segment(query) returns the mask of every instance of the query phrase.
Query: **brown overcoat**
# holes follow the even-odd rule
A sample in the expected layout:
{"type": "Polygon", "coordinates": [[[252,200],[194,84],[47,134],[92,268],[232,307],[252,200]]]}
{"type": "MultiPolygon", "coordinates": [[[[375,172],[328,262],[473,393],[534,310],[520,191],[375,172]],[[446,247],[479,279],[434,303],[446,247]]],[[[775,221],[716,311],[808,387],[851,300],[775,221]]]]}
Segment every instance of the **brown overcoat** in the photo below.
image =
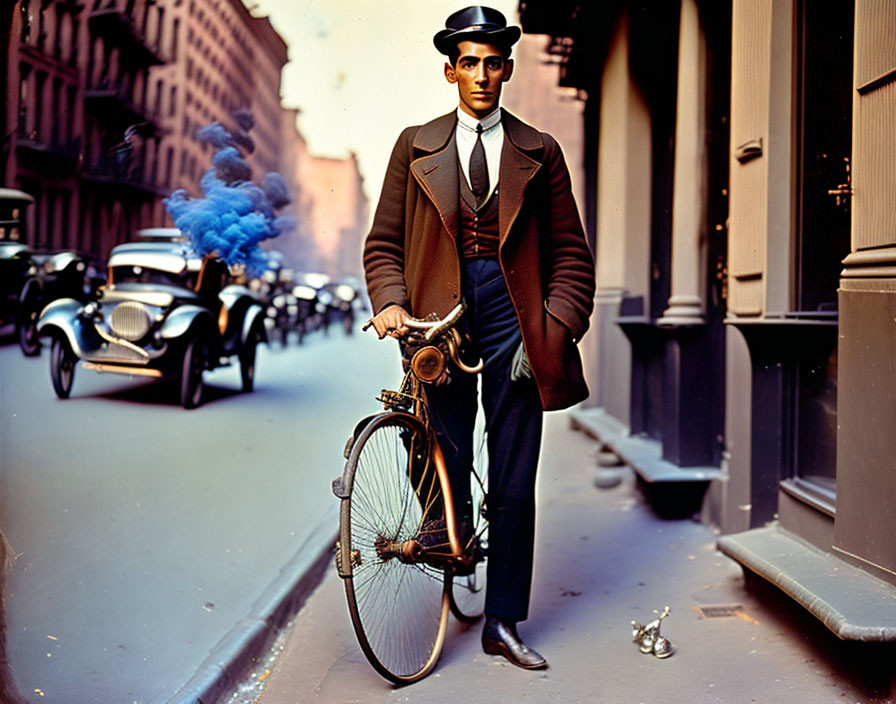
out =
{"type": "MultiPolygon", "coordinates": [[[[520,322],[523,340],[544,410],[561,410],[589,396],[576,343],[588,329],[595,288],[594,259],[588,247],[572,193],[569,175],[560,147],[551,136],[536,130],[502,109],[505,138],[499,176],[499,260],[520,322]]],[[[444,317],[460,299],[460,264],[456,241],[458,226],[459,168],[454,136],[457,116],[453,112],[423,125],[404,129],[393,149],[371,230],[365,242],[364,263],[369,294],[375,313],[392,304],[400,305],[417,318],[433,313],[444,317]]]]}

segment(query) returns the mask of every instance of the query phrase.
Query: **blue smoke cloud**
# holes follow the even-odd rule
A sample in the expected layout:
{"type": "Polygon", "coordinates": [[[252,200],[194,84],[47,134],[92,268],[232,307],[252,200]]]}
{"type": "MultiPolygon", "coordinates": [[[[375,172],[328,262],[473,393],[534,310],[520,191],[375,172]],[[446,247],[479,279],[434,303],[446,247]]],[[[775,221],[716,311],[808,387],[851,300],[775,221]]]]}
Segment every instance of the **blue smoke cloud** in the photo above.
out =
{"type": "MultiPolygon", "coordinates": [[[[218,150],[212,160],[212,167],[201,177],[199,185],[205,197],[191,199],[183,188],[175,191],[163,201],[176,227],[188,236],[198,254],[204,256],[215,253],[229,266],[244,264],[250,277],[266,269],[266,258],[259,245],[263,240],[277,236],[293,228],[295,224],[292,218],[276,215],[275,211],[290,202],[286,181],[280,174],[273,172],[264,175],[261,187],[251,181],[251,170],[237,147],[251,141],[245,133],[236,137],[216,122],[198,131],[196,138],[211,145],[218,150]]],[[[237,123],[242,128],[251,127],[251,115],[244,114],[237,123]]]]}

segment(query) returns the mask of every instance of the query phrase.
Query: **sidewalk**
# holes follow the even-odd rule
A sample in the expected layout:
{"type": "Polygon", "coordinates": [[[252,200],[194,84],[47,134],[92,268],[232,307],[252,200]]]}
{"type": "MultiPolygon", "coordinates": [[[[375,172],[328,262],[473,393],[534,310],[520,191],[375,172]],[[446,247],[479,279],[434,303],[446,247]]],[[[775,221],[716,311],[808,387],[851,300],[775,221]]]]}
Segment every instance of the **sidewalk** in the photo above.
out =
{"type": "Polygon", "coordinates": [[[434,673],[422,682],[396,689],[373,671],[359,649],[350,622],[340,579],[332,568],[297,617],[282,655],[271,673],[266,673],[260,704],[294,704],[298,702],[530,702],[671,703],[888,702],[893,688],[893,651],[840,642],[815,619],[771,587],[751,581],[749,591],[739,566],[715,550],[716,534],[692,520],[662,521],[644,504],[630,472],[618,487],[604,491],[594,488],[596,442],[570,429],[568,413],[547,415],[540,479],[536,556],[530,619],[519,627],[525,640],[549,659],[549,670],[528,672],[480,651],[480,625],[466,627],[451,619],[442,657],[434,673]],[[631,640],[630,620],[648,621],[667,604],[672,609],[662,628],[677,650],[665,661],[641,654],[631,640]],[[695,607],[740,605],[739,616],[701,618],[695,607]]]}

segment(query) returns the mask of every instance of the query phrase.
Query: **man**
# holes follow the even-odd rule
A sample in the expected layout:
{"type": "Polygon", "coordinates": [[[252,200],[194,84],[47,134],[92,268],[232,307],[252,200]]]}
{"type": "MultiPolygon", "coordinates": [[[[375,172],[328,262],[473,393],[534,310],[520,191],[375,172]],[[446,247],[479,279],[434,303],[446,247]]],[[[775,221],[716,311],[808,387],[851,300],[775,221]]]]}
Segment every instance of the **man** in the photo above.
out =
{"type": "MultiPolygon", "coordinates": [[[[499,107],[501,88],[512,76],[511,48],[522,33],[493,8],[473,6],[452,14],[434,38],[435,47],[449,58],[443,69],[447,81],[458,86],[459,106],[455,112],[403,131],[393,151],[364,255],[368,289],[375,313],[373,324],[380,337],[405,335],[408,316],[444,315],[463,298],[468,308],[464,316],[471,347],[483,358],[482,399],[488,436],[489,468],[489,540],[483,649],[504,656],[514,664],[529,669],[546,667],[546,659],[522,643],[515,625],[527,618],[534,544],[535,480],[542,427],[542,411],[566,408],[588,396],[576,343],[586,331],[594,299],[594,263],[583,233],[562,154],[554,138],[533,129],[499,107]]],[[[473,457],[472,434],[477,405],[476,379],[456,372],[450,383],[426,388],[431,417],[445,455],[462,521],[469,518],[470,472],[473,457]]]]}

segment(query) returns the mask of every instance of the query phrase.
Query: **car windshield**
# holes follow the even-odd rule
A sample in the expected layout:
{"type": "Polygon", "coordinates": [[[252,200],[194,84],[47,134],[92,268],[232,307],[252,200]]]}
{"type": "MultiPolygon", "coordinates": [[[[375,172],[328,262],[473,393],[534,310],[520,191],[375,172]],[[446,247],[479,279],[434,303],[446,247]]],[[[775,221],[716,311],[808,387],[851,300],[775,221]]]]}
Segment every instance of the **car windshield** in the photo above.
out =
{"type": "Polygon", "coordinates": [[[195,288],[197,272],[174,273],[135,265],[112,267],[112,279],[115,284],[128,283],[140,283],[168,285],[191,289],[195,288]]]}

